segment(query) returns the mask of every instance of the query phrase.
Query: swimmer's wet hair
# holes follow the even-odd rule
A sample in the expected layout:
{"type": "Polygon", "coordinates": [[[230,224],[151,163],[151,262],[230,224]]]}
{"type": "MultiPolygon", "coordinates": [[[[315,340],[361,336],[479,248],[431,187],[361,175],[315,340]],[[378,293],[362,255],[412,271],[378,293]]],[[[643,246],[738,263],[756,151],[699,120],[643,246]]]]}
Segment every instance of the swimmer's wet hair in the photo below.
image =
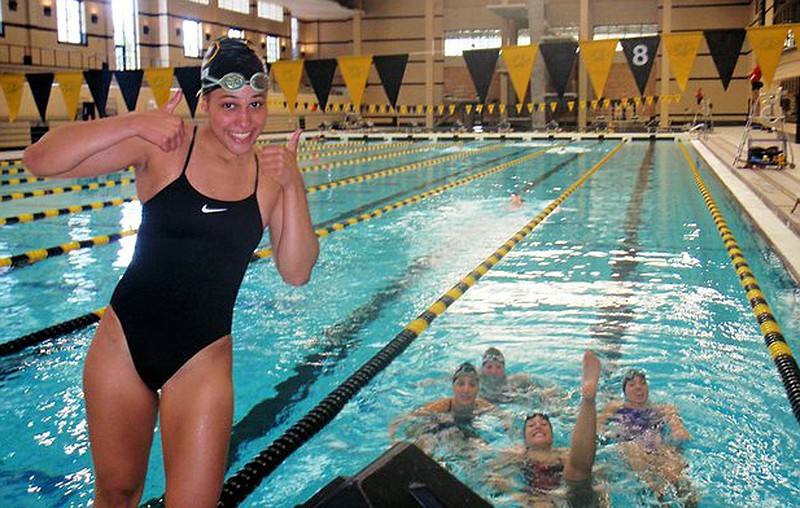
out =
{"type": "Polygon", "coordinates": [[[482,359],[482,365],[489,361],[495,361],[500,363],[505,364],[505,359],[503,353],[498,349],[493,347],[489,347],[483,354],[482,359]]]}
{"type": "Polygon", "coordinates": [[[219,80],[229,73],[239,73],[247,82],[255,73],[265,73],[266,69],[264,63],[248,41],[229,37],[220,37],[210,44],[204,56],[201,68],[201,88],[202,94],[206,94],[220,87],[220,85],[207,79],[209,77],[219,80]]]}
{"type": "Polygon", "coordinates": [[[477,370],[473,364],[469,362],[464,362],[458,366],[453,375],[453,384],[457,379],[457,378],[463,375],[470,375],[478,377],[478,373],[477,370]]]}

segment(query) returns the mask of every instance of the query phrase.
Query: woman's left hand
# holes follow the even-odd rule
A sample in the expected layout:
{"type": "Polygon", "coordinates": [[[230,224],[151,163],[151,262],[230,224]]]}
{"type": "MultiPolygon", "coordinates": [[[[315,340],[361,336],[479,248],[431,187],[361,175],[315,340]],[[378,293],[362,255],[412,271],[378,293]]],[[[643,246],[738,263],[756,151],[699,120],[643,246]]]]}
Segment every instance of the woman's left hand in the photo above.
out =
{"type": "Polygon", "coordinates": [[[300,183],[302,186],[302,179],[297,166],[297,147],[299,139],[303,131],[298,129],[292,135],[286,146],[272,145],[268,145],[262,148],[258,152],[259,166],[266,176],[273,178],[281,187],[285,187],[300,183]]]}

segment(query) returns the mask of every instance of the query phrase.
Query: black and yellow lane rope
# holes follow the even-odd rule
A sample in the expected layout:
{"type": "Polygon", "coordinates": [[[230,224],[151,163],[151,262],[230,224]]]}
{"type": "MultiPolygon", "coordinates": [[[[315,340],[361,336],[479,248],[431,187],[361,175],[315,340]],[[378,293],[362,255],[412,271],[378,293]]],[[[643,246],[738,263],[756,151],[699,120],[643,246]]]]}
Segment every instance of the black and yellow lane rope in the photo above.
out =
{"type": "Polygon", "coordinates": [[[8,159],[0,161],[0,168],[18,167],[22,165],[22,159],[8,159]]]}
{"type": "Polygon", "coordinates": [[[41,211],[0,218],[0,226],[30,222],[47,218],[66,215],[86,211],[92,211],[114,206],[119,206],[129,202],[138,201],[136,196],[127,198],[117,198],[109,200],[79,205],[73,205],[68,207],[41,211]]]}
{"type": "Polygon", "coordinates": [[[76,192],[86,190],[96,190],[104,188],[110,188],[116,186],[121,186],[130,184],[134,182],[135,178],[124,178],[117,180],[110,180],[102,182],[94,182],[87,184],[78,184],[70,186],[53,188],[22,192],[17,192],[0,196],[0,202],[6,202],[6,201],[39,197],[50,195],[57,195],[72,192],[76,192]]]}
{"type": "Polygon", "coordinates": [[[762,291],[722,213],[717,206],[711,193],[705,184],[689,152],[682,142],[679,146],[691,170],[698,188],[712,217],[743,288],[771,357],[778,371],[787,394],[795,418],[800,422],[800,370],[796,361],[768,304],[766,297],[762,291]]]}
{"type": "MultiPolygon", "coordinates": [[[[517,159],[486,170],[476,174],[430,190],[426,192],[357,216],[325,228],[319,228],[315,230],[316,235],[322,238],[336,231],[341,231],[347,227],[382,215],[386,213],[420,201],[428,197],[440,194],[446,190],[529,160],[561,145],[554,145],[517,159]]],[[[59,336],[58,333],[68,333],[97,322],[93,316],[102,315],[102,310],[96,310],[32,333],[9,341],[0,345],[0,357],[9,355],[28,347],[59,336]]],[[[271,247],[254,251],[251,261],[267,258],[272,255],[271,247]]]]}
{"type": "MultiPolygon", "coordinates": [[[[30,265],[39,261],[49,258],[65,254],[80,249],[89,248],[116,242],[123,238],[134,235],[138,232],[138,229],[131,229],[78,241],[73,241],[47,248],[41,249],[37,249],[13,256],[0,258],[0,267],[16,268],[30,265]]],[[[8,271],[0,274],[5,275],[8,271]]]]}
{"type": "Polygon", "coordinates": [[[615,154],[627,141],[623,140],[525,226],[413,320],[384,347],[289,429],[236,473],[226,480],[217,506],[224,508],[238,506],[269,475],[287,458],[331,422],[352,398],[414,342],[431,324],[439,316],[472,287],[510,251],[615,154]]]}
{"type": "Polygon", "coordinates": [[[402,142],[386,143],[376,143],[349,148],[334,150],[322,150],[312,153],[299,154],[296,159],[299,161],[310,160],[318,158],[323,158],[341,155],[347,155],[357,153],[370,152],[382,150],[387,150],[404,146],[408,146],[412,144],[412,141],[400,141],[402,142]]]}
{"type": "Polygon", "coordinates": [[[300,172],[308,172],[324,170],[336,168],[344,166],[393,158],[398,156],[407,155],[429,151],[433,149],[439,149],[449,147],[457,143],[450,143],[448,144],[430,145],[422,147],[413,148],[402,150],[343,160],[317,164],[310,166],[299,166],[300,172]]]}
{"type": "Polygon", "coordinates": [[[311,194],[320,191],[328,190],[352,184],[359,183],[374,179],[410,171],[430,166],[443,164],[457,159],[464,158],[500,149],[504,145],[494,145],[486,148],[464,151],[445,156],[428,159],[372,172],[356,176],[328,182],[315,186],[311,186],[307,188],[307,193],[311,194]]]}
{"type": "Polygon", "coordinates": [[[14,167],[16,168],[11,168],[1,169],[0,171],[0,175],[6,176],[10,176],[22,174],[27,172],[27,170],[23,167],[14,167]]]}
{"type": "Polygon", "coordinates": [[[9,186],[20,185],[28,183],[34,183],[48,180],[46,178],[38,177],[25,177],[23,178],[18,178],[6,179],[0,180],[0,186],[9,186]]]}

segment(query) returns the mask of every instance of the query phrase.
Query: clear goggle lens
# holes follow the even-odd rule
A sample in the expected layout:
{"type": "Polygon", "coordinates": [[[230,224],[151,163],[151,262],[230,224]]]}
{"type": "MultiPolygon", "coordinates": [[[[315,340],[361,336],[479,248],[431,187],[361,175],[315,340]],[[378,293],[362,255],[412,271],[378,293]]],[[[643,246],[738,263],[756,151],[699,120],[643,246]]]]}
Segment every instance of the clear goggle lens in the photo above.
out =
{"type": "Polygon", "coordinates": [[[217,85],[229,92],[235,92],[241,90],[245,85],[249,85],[252,89],[258,92],[263,92],[267,90],[269,85],[269,77],[267,73],[262,72],[254,73],[248,81],[241,73],[231,72],[218,79],[211,76],[206,76],[202,79],[205,81],[203,88],[208,88],[217,85]]]}

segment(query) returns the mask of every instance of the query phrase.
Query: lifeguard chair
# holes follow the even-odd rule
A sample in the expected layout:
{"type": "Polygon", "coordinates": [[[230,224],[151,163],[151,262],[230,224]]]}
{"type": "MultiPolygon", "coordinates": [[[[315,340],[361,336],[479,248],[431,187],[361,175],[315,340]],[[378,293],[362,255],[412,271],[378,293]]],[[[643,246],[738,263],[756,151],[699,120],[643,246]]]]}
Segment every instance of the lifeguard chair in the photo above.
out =
{"type": "Polygon", "coordinates": [[[749,114],[733,165],[736,167],[739,163],[743,163],[743,168],[758,169],[783,169],[787,166],[795,168],[792,150],[785,128],[785,116],[781,107],[781,100],[786,94],[780,86],[775,92],[759,94],[760,108],[760,116],[755,116],[756,105],[751,103],[749,114]]]}

